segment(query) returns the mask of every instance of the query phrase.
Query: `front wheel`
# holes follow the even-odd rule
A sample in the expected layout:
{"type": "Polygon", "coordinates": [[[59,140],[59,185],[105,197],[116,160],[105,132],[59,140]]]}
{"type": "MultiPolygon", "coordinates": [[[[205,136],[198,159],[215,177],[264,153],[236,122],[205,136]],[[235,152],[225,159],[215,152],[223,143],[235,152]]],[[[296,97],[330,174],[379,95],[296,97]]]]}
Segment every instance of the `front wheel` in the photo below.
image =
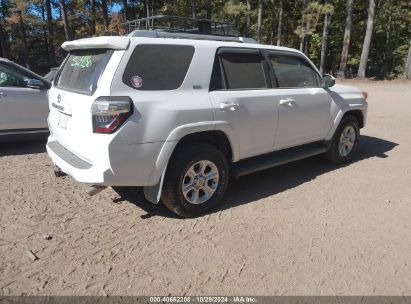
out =
{"type": "Polygon", "coordinates": [[[331,162],[336,164],[340,164],[348,162],[352,160],[356,151],[360,134],[358,121],[354,116],[348,115],[343,117],[334,135],[329,149],[325,155],[326,159],[331,162]]]}
{"type": "Polygon", "coordinates": [[[169,164],[164,181],[162,196],[162,203],[169,209],[179,215],[186,217],[193,216],[197,216],[205,213],[219,205],[228,185],[228,164],[225,155],[213,145],[201,143],[195,143],[180,147],[175,152],[169,164]]]}

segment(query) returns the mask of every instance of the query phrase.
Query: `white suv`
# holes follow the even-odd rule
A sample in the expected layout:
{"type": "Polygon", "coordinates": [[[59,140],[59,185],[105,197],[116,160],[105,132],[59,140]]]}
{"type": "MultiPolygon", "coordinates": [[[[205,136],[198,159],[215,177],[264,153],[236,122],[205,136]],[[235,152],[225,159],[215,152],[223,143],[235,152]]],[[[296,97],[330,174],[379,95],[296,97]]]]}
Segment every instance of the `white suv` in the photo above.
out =
{"type": "Polygon", "coordinates": [[[126,37],[101,37],[65,42],[62,47],[70,53],[57,74],[49,94],[50,113],[48,120],[51,134],[48,140],[47,151],[59,172],[67,173],[80,182],[92,185],[92,195],[106,186],[143,186],[146,199],[155,204],[161,200],[165,206],[181,216],[193,216],[202,214],[219,205],[226,190],[230,175],[234,178],[302,158],[324,153],[327,159],[335,163],[343,163],[351,160],[357,147],[360,128],[364,127],[367,109],[366,94],[356,88],[334,84],[334,79],[326,74],[323,78],[311,61],[302,53],[294,49],[249,43],[244,39],[193,35],[189,34],[179,35],[150,31],[137,31],[126,37]]]}

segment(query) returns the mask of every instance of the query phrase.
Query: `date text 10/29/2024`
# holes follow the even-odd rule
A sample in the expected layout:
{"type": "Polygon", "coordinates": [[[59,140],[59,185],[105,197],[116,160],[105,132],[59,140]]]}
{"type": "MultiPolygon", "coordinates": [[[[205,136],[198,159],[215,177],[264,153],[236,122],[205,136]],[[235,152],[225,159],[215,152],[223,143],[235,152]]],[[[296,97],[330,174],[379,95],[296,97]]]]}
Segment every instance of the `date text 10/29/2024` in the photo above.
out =
{"type": "Polygon", "coordinates": [[[182,297],[176,296],[164,296],[166,297],[158,296],[150,297],[149,300],[150,303],[257,303],[257,299],[255,297],[241,296],[234,296],[230,297],[220,296],[180,296],[182,297]]]}

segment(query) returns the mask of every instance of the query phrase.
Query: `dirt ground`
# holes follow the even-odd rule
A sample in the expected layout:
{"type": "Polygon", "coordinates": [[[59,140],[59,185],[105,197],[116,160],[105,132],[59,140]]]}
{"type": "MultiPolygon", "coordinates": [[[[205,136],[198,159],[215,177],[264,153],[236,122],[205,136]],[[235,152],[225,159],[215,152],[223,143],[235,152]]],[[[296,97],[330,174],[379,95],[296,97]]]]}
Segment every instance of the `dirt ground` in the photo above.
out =
{"type": "Polygon", "coordinates": [[[85,193],[86,187],[69,177],[56,179],[52,172],[52,165],[45,152],[44,143],[3,144],[0,148],[0,295],[274,295],[411,295],[411,83],[397,82],[356,82],[355,85],[369,92],[369,109],[367,125],[363,130],[356,161],[348,166],[336,167],[328,164],[319,157],[303,160],[231,181],[224,206],[212,214],[194,219],[178,219],[161,206],[153,206],[145,202],[140,191],[131,189],[108,189],[90,199],[85,193]],[[26,254],[29,249],[39,258],[33,262],[26,254]],[[45,240],[45,234],[52,235],[52,240],[45,240]]]}

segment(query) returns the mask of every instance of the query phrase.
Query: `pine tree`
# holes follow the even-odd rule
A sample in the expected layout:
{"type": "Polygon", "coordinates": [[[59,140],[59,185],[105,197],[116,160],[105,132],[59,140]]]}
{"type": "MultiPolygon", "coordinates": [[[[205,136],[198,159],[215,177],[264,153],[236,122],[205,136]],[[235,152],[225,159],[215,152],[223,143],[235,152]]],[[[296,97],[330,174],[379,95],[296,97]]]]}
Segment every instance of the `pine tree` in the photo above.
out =
{"type": "Polygon", "coordinates": [[[279,13],[278,22],[277,39],[277,46],[279,46],[281,45],[282,33],[283,22],[284,6],[284,0],[280,0],[279,3],[279,13]]]}
{"type": "Polygon", "coordinates": [[[362,79],[364,79],[366,75],[366,68],[369,55],[370,48],[373,31],[375,12],[375,0],[369,0],[368,12],[367,23],[367,27],[363,45],[360,62],[358,71],[357,78],[362,79]]]}
{"type": "Polygon", "coordinates": [[[324,20],[323,30],[322,41],[321,53],[320,64],[320,73],[322,74],[324,73],[324,69],[326,58],[327,47],[328,41],[328,33],[329,25],[331,21],[331,17],[334,11],[334,10],[333,6],[329,4],[329,0],[325,0],[325,5],[323,6],[324,20]]]}
{"type": "Polygon", "coordinates": [[[67,41],[73,40],[73,39],[69,22],[67,14],[67,9],[65,0],[60,0],[60,4],[61,12],[63,20],[64,27],[65,37],[67,41]]]}
{"type": "Polygon", "coordinates": [[[411,42],[410,40],[409,51],[408,49],[408,54],[404,71],[404,75],[405,79],[410,80],[411,80],[411,42]]]}
{"type": "Polygon", "coordinates": [[[349,48],[351,36],[352,22],[353,4],[353,0],[347,0],[347,14],[345,26],[343,45],[340,64],[339,68],[338,77],[343,78],[345,78],[346,68],[348,57],[349,48]]]}

